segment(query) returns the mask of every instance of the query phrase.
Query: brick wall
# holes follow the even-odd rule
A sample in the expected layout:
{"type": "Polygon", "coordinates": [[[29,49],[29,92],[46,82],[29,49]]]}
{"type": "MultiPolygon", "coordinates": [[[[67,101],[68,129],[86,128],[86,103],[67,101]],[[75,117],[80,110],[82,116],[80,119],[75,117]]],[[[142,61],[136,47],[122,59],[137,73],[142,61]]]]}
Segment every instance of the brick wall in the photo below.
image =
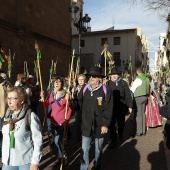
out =
{"type": "MultiPolygon", "coordinates": [[[[68,68],[70,60],[71,36],[70,17],[70,13],[68,9],[70,5],[70,1],[56,0],[49,1],[45,0],[44,1],[38,0],[8,0],[4,1],[1,1],[0,10],[0,45],[3,44],[4,51],[5,51],[7,55],[10,48],[12,56],[15,51],[15,57],[12,61],[12,74],[11,81],[14,83],[17,73],[20,73],[24,71],[24,61],[27,61],[30,74],[34,74],[33,70],[34,66],[34,60],[36,60],[36,52],[34,48],[34,44],[35,40],[37,40],[42,54],[41,67],[43,82],[45,86],[48,84],[49,74],[49,70],[51,66],[51,61],[58,59],[57,69],[57,73],[62,76],[66,76],[68,72],[68,68]]],[[[3,64],[2,70],[7,71],[7,65],[3,64]]]]}

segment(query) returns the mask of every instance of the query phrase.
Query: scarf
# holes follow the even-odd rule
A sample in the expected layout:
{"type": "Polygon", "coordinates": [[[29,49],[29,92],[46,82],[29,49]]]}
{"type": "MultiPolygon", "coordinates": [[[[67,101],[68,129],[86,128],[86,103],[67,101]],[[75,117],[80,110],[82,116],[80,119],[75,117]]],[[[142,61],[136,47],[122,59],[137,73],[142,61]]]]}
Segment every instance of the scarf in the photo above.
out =
{"type": "Polygon", "coordinates": [[[91,93],[91,96],[93,96],[93,92],[99,89],[102,85],[102,83],[98,83],[100,84],[96,87],[94,89],[91,84],[88,84],[88,89],[91,93]]]}
{"type": "Polygon", "coordinates": [[[53,95],[53,100],[50,104],[54,103],[54,102],[58,103],[56,104],[61,107],[61,106],[59,101],[64,98],[66,93],[65,90],[62,90],[61,93],[57,94],[55,90],[54,91],[52,95],[53,95]]]}
{"type": "Polygon", "coordinates": [[[116,86],[118,86],[118,82],[123,79],[119,77],[116,81],[111,80],[116,83],[116,86]]]}
{"type": "Polygon", "coordinates": [[[13,131],[15,127],[15,123],[24,118],[26,113],[29,108],[29,105],[25,104],[24,104],[22,108],[18,114],[17,114],[15,118],[13,118],[13,111],[8,108],[8,110],[6,112],[5,117],[6,121],[3,122],[3,125],[10,124],[9,129],[11,131],[13,131]]]}
{"type": "Polygon", "coordinates": [[[3,122],[3,125],[9,124],[9,131],[11,132],[10,139],[10,148],[14,148],[15,142],[15,138],[14,134],[15,130],[15,123],[24,118],[26,114],[28,109],[29,109],[29,105],[28,104],[24,104],[22,108],[18,114],[14,117],[13,112],[13,111],[8,108],[7,113],[6,111],[5,117],[6,121],[3,122]]]}

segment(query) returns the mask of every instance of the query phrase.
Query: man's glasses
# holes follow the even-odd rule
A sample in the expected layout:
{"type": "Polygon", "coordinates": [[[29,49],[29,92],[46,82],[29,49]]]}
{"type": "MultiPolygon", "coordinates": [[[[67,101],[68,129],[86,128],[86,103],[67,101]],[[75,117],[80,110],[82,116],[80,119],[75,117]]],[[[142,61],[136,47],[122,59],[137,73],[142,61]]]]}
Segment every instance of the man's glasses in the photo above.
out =
{"type": "Polygon", "coordinates": [[[19,99],[18,98],[10,97],[11,98],[7,97],[6,101],[7,100],[8,101],[15,102],[19,99]]]}

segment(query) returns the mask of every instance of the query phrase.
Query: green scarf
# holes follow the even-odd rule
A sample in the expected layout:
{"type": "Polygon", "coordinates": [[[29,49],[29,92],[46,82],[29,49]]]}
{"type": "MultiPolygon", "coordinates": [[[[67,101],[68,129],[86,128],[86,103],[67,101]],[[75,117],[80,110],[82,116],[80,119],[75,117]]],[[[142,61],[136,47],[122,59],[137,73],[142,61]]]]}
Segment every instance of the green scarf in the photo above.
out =
{"type": "Polygon", "coordinates": [[[143,80],[146,80],[146,75],[142,73],[143,74],[141,74],[138,76],[136,77],[141,79],[143,80]]]}
{"type": "Polygon", "coordinates": [[[22,109],[21,110],[18,114],[16,118],[14,120],[12,117],[13,111],[9,109],[7,111],[5,115],[6,120],[3,122],[3,125],[9,124],[10,138],[10,148],[14,148],[15,142],[15,123],[24,118],[26,113],[27,113],[28,108],[29,110],[29,105],[25,104],[24,104],[22,109]]]}

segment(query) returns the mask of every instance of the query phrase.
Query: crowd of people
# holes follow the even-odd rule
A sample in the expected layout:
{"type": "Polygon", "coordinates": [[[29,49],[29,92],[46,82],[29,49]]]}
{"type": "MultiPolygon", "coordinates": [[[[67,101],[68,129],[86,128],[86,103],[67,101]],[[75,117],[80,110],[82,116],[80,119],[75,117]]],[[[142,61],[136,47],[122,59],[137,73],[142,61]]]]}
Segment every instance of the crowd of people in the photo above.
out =
{"type": "Polygon", "coordinates": [[[132,137],[146,135],[147,131],[150,127],[154,127],[161,126],[163,122],[163,116],[167,120],[164,126],[164,133],[167,138],[167,145],[170,149],[170,136],[168,132],[170,125],[169,121],[170,117],[168,110],[170,107],[170,78],[167,78],[167,83],[160,81],[157,86],[149,74],[145,75],[142,68],[138,68],[136,72],[138,76],[134,79],[129,73],[125,77],[121,77],[121,72],[114,67],[106,77],[102,72],[102,68],[93,65],[86,74],[82,74],[76,75],[78,80],[73,80],[68,83],[68,80],[56,74],[52,75],[50,85],[47,92],[41,91],[39,83],[34,81],[34,77],[30,74],[27,78],[24,74],[18,74],[14,87],[8,80],[6,75],[2,70],[0,73],[0,124],[1,128],[0,139],[0,147],[2,155],[3,170],[38,170],[40,161],[42,156],[42,147],[43,141],[44,125],[37,115],[39,105],[43,105],[46,109],[47,119],[43,119],[47,122],[48,131],[53,137],[52,141],[56,146],[58,150],[56,164],[66,163],[67,155],[62,138],[67,138],[67,132],[69,121],[72,115],[76,115],[74,124],[76,127],[75,135],[77,144],[80,145],[82,150],[80,166],[80,170],[87,170],[89,165],[89,152],[92,140],[94,140],[95,146],[95,151],[94,166],[96,170],[101,169],[102,159],[102,152],[104,140],[108,132],[110,136],[109,146],[111,150],[116,147],[119,141],[124,142],[124,128],[126,115],[130,115],[134,127],[130,134],[132,137]],[[69,88],[65,86],[71,84],[69,88]]]}

